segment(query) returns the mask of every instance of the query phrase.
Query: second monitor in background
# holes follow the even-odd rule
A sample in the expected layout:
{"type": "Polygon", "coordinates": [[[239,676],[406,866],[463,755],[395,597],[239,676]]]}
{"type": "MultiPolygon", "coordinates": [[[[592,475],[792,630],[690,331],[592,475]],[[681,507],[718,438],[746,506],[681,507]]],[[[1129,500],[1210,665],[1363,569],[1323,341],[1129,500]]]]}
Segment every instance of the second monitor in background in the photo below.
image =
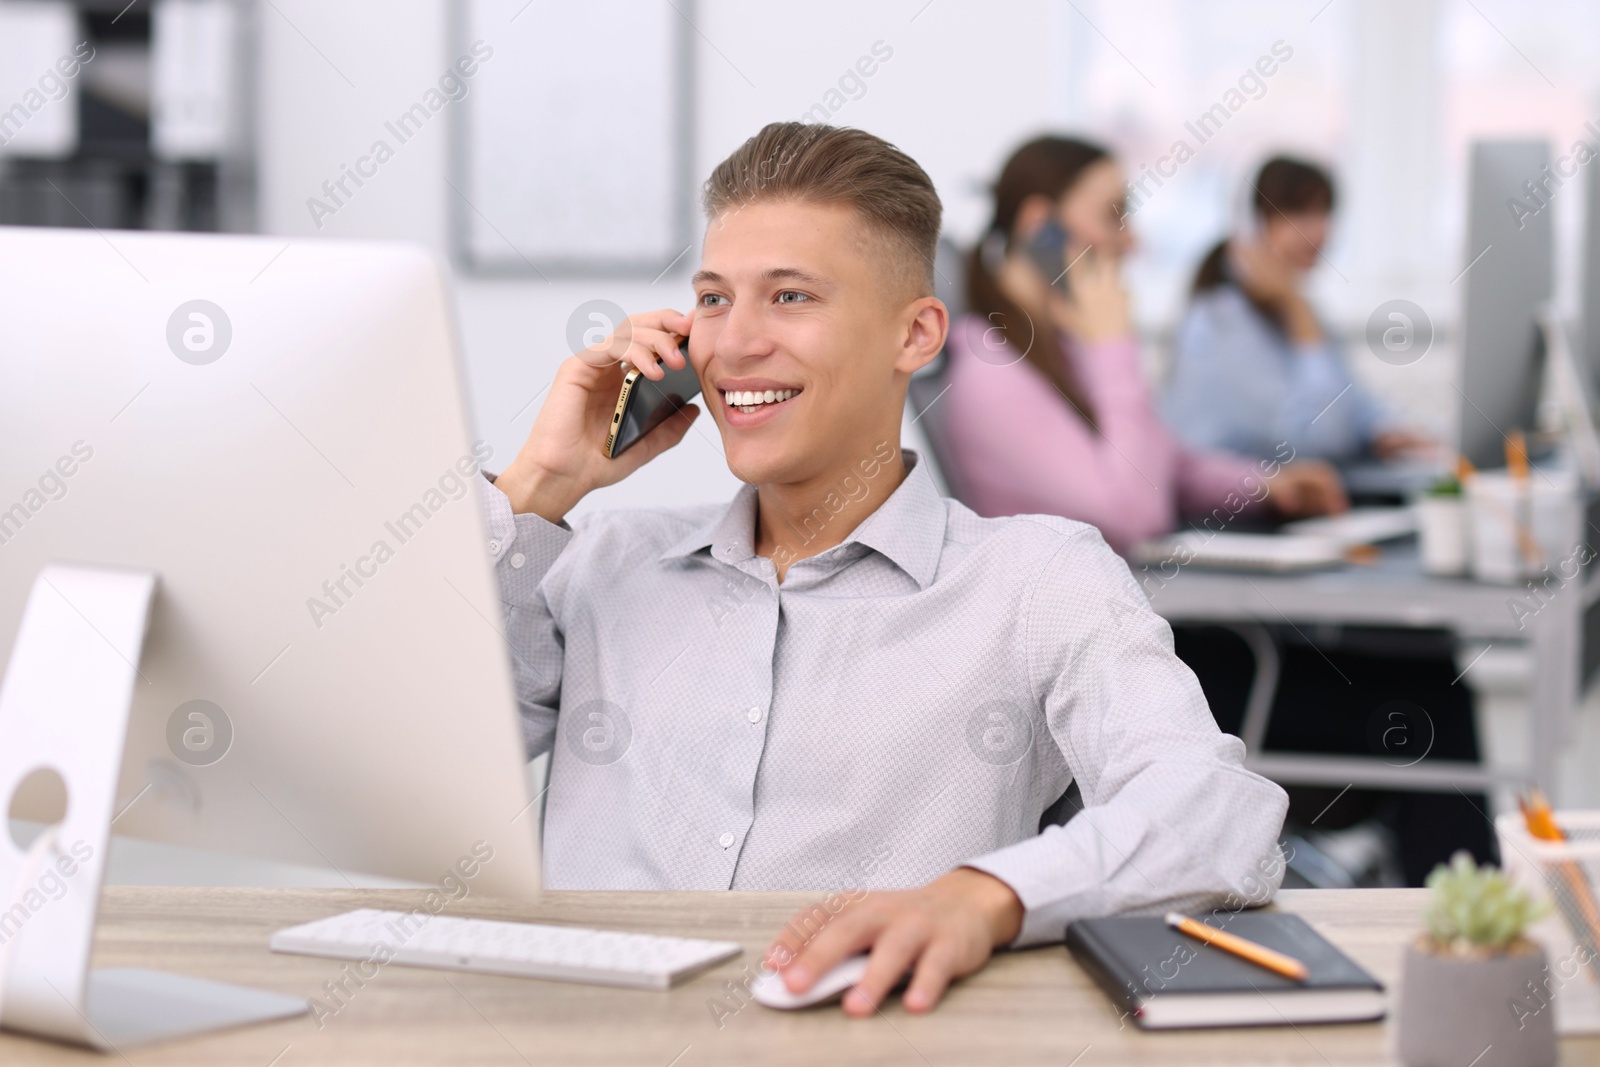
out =
{"type": "Polygon", "coordinates": [[[1547,141],[1478,141],[1471,147],[1460,379],[1460,452],[1480,469],[1504,465],[1504,434],[1533,429],[1544,369],[1544,346],[1539,324],[1539,310],[1552,297],[1553,237],[1550,211],[1512,212],[1513,201],[1526,201],[1528,181],[1538,184],[1545,175],[1551,158],[1547,141]]]}

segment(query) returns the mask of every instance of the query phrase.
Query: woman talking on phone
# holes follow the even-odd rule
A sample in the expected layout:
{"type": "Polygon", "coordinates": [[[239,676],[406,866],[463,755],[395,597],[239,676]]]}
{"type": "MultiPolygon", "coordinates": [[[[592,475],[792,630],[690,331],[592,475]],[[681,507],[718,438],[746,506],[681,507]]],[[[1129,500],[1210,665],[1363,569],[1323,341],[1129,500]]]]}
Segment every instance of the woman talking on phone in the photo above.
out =
{"type": "Polygon", "coordinates": [[[1133,235],[1124,225],[1124,174],[1103,147],[1053,135],[1028,142],[1010,157],[995,186],[994,220],[967,263],[968,313],[951,329],[949,379],[941,425],[963,501],[983,515],[1051,513],[1095,525],[1119,553],[1142,540],[1170,532],[1187,515],[1240,512],[1245,502],[1261,502],[1284,517],[1343,511],[1346,501],[1336,474],[1322,463],[1294,461],[1288,448],[1266,462],[1238,455],[1183,447],[1163,425],[1141,373],[1127,295],[1119,279],[1119,260],[1133,248],[1133,235]]]}
{"type": "MultiPolygon", "coordinates": [[[[1269,439],[1252,455],[1208,450],[1180,443],[1163,423],[1139,369],[1139,350],[1117,265],[1134,245],[1125,226],[1123,171],[1104,149],[1079,140],[1048,136],[1025,144],[1008,160],[996,184],[993,222],[967,263],[968,314],[951,327],[948,386],[940,402],[939,430],[958,495],[980,514],[1050,513],[1094,524],[1120,553],[1143,539],[1169,532],[1186,516],[1235,514],[1243,496],[1285,517],[1340,511],[1347,505],[1337,473],[1320,459],[1287,459],[1312,452],[1298,435],[1269,439]]],[[[1276,750],[1368,753],[1367,730],[1396,707],[1427,708],[1432,756],[1476,759],[1470,695],[1451,684],[1449,654],[1406,648],[1391,635],[1352,631],[1340,646],[1287,644],[1266,747],[1276,750]]],[[[1485,823],[1466,796],[1352,791],[1342,800],[1326,790],[1291,789],[1291,815],[1324,827],[1378,817],[1397,841],[1405,880],[1417,885],[1434,864],[1463,846],[1485,861],[1493,855],[1485,823]]],[[[1175,631],[1176,652],[1195,670],[1223,729],[1236,729],[1255,667],[1239,637],[1214,627],[1182,626],[1175,631]]],[[[1208,400],[1217,413],[1247,422],[1262,414],[1248,398],[1218,392],[1208,400]]],[[[1287,322],[1303,330],[1305,309],[1283,297],[1287,322]]]]}
{"type": "Polygon", "coordinates": [[[1330,175],[1315,164],[1279,155],[1266,161],[1251,184],[1249,231],[1217,243],[1203,260],[1193,284],[1191,303],[1179,332],[1173,367],[1162,405],[1167,422],[1182,440],[1196,448],[1223,448],[1251,455],[1270,455],[1278,442],[1290,440],[1300,454],[1338,462],[1371,456],[1382,460],[1431,445],[1427,438],[1399,428],[1384,407],[1349,376],[1335,345],[1302,292],[1305,276],[1316,266],[1329,233],[1336,192],[1330,175]]]}

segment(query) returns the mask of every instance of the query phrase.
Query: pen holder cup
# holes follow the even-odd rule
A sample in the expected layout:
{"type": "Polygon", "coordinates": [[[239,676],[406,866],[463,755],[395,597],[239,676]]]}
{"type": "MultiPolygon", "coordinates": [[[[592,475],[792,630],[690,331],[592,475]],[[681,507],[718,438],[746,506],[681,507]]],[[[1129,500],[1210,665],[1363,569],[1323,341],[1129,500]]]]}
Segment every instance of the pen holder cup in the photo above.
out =
{"type": "Polygon", "coordinates": [[[1559,812],[1555,818],[1569,838],[1562,842],[1540,840],[1530,835],[1520,813],[1498,815],[1495,824],[1503,865],[1509,876],[1535,896],[1550,903],[1549,914],[1528,929],[1527,936],[1544,948],[1547,960],[1542,981],[1529,988],[1517,1004],[1507,1006],[1513,1014],[1553,1010],[1558,1034],[1600,1034],[1600,888],[1600,811],[1559,812]]]}
{"type": "Polygon", "coordinates": [[[1483,582],[1513,584],[1573,565],[1580,552],[1582,518],[1576,481],[1568,472],[1540,472],[1521,482],[1502,470],[1478,471],[1467,478],[1464,485],[1470,531],[1468,536],[1472,576],[1483,582]]]}

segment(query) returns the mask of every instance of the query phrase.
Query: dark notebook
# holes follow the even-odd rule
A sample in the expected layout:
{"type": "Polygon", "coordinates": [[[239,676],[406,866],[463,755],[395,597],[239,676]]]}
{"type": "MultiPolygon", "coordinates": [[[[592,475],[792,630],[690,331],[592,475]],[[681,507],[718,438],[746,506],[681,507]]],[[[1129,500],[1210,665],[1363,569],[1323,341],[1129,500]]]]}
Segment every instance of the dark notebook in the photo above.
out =
{"type": "Polygon", "coordinates": [[[1072,922],[1066,930],[1067,948],[1119,1006],[1145,1029],[1297,1024],[1381,1019],[1386,1011],[1383,986],[1295,915],[1279,912],[1219,912],[1196,919],[1303,961],[1311,972],[1305,981],[1294,981],[1175,930],[1158,917],[1104,918],[1072,922]]]}

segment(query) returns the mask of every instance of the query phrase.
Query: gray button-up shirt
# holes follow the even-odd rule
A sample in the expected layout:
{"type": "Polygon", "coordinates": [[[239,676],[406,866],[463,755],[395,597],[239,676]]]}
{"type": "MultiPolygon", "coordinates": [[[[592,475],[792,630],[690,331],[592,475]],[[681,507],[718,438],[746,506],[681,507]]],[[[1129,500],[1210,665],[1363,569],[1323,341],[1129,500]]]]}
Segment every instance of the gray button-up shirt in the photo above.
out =
{"type": "MultiPolygon", "coordinates": [[[[509,614],[508,639],[529,754],[553,751],[544,830],[545,882],[552,888],[637,889],[835,890],[918,886],[962,864],[989,872],[1010,885],[1028,909],[1019,944],[1061,939],[1066,921],[1125,910],[1212,906],[1230,894],[1260,904],[1282,878],[1276,847],[1287,800],[1278,786],[1242,768],[1243,743],[1218,731],[1194,675],[1174,656],[1170,632],[1094,527],[1055,517],[982,518],[939,492],[912,451],[908,478],[838,546],[792,564],[780,586],[772,560],[754,554],[756,489],[745,485],[728,507],[594,512],[557,527],[534,515],[513,516],[506,496],[484,483],[490,547],[509,614]],[[1068,823],[1038,832],[1041,814],[1077,779],[1086,808],[1068,823]]],[[[814,512],[812,534],[828,521],[830,503],[814,512]]]]}

